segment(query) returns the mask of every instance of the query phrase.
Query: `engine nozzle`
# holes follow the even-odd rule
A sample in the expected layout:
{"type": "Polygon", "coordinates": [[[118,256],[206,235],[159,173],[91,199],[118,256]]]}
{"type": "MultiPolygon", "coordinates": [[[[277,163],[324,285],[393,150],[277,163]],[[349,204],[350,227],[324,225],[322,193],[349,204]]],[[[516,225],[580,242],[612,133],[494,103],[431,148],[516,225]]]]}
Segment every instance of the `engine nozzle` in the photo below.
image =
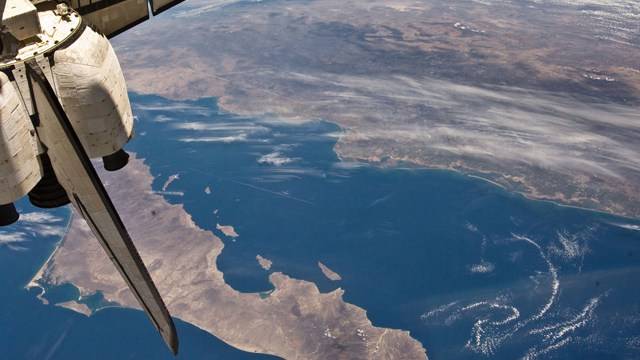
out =
{"type": "Polygon", "coordinates": [[[16,222],[19,218],[19,214],[16,209],[13,203],[8,204],[0,205],[0,226],[5,226],[10,225],[16,222]]]}
{"type": "Polygon", "coordinates": [[[121,149],[116,152],[112,154],[103,157],[103,161],[104,167],[107,171],[116,171],[121,169],[127,165],[129,157],[129,154],[123,149],[121,149]]]}
{"type": "Polygon", "coordinates": [[[43,172],[43,177],[39,182],[28,194],[29,200],[34,206],[42,208],[55,208],[71,203],[65,190],[58,181],[47,153],[40,156],[43,172]]]}

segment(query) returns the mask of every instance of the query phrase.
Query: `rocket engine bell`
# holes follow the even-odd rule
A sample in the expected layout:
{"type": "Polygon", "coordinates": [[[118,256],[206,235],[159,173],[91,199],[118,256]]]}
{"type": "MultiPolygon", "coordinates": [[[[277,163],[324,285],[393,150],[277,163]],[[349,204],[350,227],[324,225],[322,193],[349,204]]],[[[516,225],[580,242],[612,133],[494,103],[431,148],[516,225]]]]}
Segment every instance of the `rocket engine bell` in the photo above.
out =
{"type": "MultiPolygon", "coordinates": [[[[32,204],[41,207],[54,207],[66,204],[69,200],[57,180],[46,154],[46,150],[38,139],[37,112],[32,101],[30,83],[26,79],[25,62],[35,61],[51,84],[80,141],[90,158],[103,158],[107,170],[114,171],[126,165],[128,157],[123,148],[133,134],[133,117],[124,77],[115,53],[108,39],[82,23],[82,19],[76,12],[65,5],[52,2],[39,2],[37,6],[26,0],[7,0],[6,8],[12,10],[3,12],[2,31],[3,52],[0,63],[0,205],[9,205],[29,193],[32,204]]],[[[4,222],[9,222],[11,208],[7,207],[3,213],[8,213],[4,222]]]]}

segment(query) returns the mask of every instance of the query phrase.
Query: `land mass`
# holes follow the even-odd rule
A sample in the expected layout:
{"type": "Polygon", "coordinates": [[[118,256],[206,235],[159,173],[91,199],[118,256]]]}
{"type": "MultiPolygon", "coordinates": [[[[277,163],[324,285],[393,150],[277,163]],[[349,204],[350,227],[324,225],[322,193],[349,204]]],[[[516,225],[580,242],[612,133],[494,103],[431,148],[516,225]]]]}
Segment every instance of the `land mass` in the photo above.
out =
{"type": "Polygon", "coordinates": [[[162,187],[162,191],[165,192],[166,192],[168,188],[174,181],[179,179],[180,178],[179,174],[175,174],[170,176],[169,176],[167,180],[165,182],[162,187]]]}
{"type": "Polygon", "coordinates": [[[82,314],[86,316],[90,316],[92,313],[92,311],[86,304],[80,303],[74,300],[70,301],[54,304],[58,306],[69,309],[82,314]]]}
{"type": "MultiPolygon", "coordinates": [[[[295,279],[277,272],[268,276],[275,289],[269,295],[238,292],[225,283],[223,274],[217,267],[217,258],[223,250],[223,242],[211,232],[199,228],[181,205],[173,205],[151,190],[153,177],[143,161],[133,156],[126,168],[116,173],[110,173],[100,169],[100,174],[147,267],[172,315],[201,328],[240,350],[274,355],[287,359],[427,359],[426,352],[422,345],[405,331],[375,327],[368,319],[364,310],[343,300],[343,289],[321,294],[314,283],[295,279]]],[[[60,245],[31,282],[46,287],[71,283],[79,289],[81,297],[101,292],[106,301],[130,308],[139,308],[137,302],[93,235],[85,221],[74,213],[69,228],[60,245]]],[[[73,300],[60,305],[87,314],[88,308],[73,300]]]]}
{"type": "Polygon", "coordinates": [[[341,276],[337,273],[332,270],[322,263],[318,261],[318,265],[324,275],[329,279],[333,281],[338,281],[342,280],[341,276]]]}
{"type": "Polygon", "coordinates": [[[216,224],[216,229],[220,231],[226,236],[230,237],[235,238],[239,237],[239,234],[236,232],[234,227],[230,225],[224,225],[216,224]]]}
{"type": "Polygon", "coordinates": [[[486,1],[384,0],[350,1],[331,0],[267,1],[262,2],[193,0],[113,40],[131,90],[183,100],[215,95],[224,110],[247,116],[265,116],[291,121],[326,119],[344,128],[334,149],[344,160],[365,160],[383,166],[407,165],[454,170],[481,177],[530,197],[632,217],[640,217],[640,129],[637,107],[640,102],[640,39],[637,26],[640,3],[629,0],[613,1],[500,0],[486,1]]]}
{"type": "Polygon", "coordinates": [[[267,271],[271,269],[273,262],[270,260],[261,256],[262,255],[257,255],[256,258],[259,264],[263,269],[267,271]]]}

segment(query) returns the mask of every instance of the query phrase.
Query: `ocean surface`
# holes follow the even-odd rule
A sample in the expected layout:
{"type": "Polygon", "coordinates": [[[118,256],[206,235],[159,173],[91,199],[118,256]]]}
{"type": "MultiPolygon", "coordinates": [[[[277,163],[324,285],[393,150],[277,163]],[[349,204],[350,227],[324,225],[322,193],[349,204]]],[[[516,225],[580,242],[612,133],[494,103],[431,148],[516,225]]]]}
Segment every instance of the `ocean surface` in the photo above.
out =
{"type": "MultiPolygon", "coordinates": [[[[182,203],[200,227],[214,231],[226,244],[218,262],[227,282],[240,291],[253,292],[271,290],[267,272],[255,261],[258,254],[273,261],[273,270],[316,283],[323,292],[343,287],[346,301],[364,308],[375,326],[408,329],[413,337],[422,342],[432,359],[541,358],[582,359],[627,359],[640,358],[640,222],[524,198],[484,181],[448,171],[405,168],[382,169],[357,162],[340,161],[332,149],[342,130],[322,120],[294,126],[268,119],[245,118],[219,111],[215,99],[172,101],[157,97],[132,94],[137,135],[127,147],[148,163],[155,178],[153,187],[172,203],[182,203]],[[329,281],[317,266],[318,260],[342,276],[342,281],[329,281]],[[232,225],[240,237],[225,236],[215,225],[232,225]]],[[[23,213],[35,213],[11,228],[0,230],[0,277],[7,290],[0,293],[0,357],[9,359],[132,358],[171,358],[141,312],[115,308],[101,310],[91,318],[40,302],[37,290],[25,291],[24,287],[54,249],[68,220],[67,208],[49,212],[49,219],[23,201],[19,205],[23,213]],[[123,344],[122,332],[131,340],[123,344]]],[[[183,359],[248,359],[269,357],[242,353],[188,324],[178,321],[183,359]]],[[[77,297],[75,288],[68,286],[46,291],[45,297],[56,303],[77,297]]]]}

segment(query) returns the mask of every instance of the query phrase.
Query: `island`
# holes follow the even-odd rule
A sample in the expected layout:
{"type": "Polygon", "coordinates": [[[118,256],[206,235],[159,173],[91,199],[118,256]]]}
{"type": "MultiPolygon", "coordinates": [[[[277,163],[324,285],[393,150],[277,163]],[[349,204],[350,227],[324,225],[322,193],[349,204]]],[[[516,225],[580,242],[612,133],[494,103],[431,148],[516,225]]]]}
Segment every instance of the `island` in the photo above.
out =
{"type": "MultiPolygon", "coordinates": [[[[269,278],[274,290],[267,295],[259,293],[241,293],[225,283],[223,273],[217,268],[217,259],[224,247],[223,242],[211,232],[199,228],[180,204],[171,204],[162,196],[151,191],[153,179],[147,165],[133,154],[127,167],[115,173],[98,170],[147,267],[172,315],[204,330],[238,349],[250,352],[269,354],[288,359],[427,359],[426,351],[420,342],[412,338],[407,331],[376,327],[369,320],[364,309],[344,301],[342,288],[323,294],[314,283],[293,278],[278,272],[270,274],[269,278]]],[[[101,292],[107,302],[130,308],[140,308],[137,302],[83,219],[74,214],[66,234],[58,247],[30,283],[50,287],[69,283],[77,287],[82,297],[101,292]]],[[[71,301],[62,305],[68,308],[85,313],[88,309],[71,301]]]]}
{"type": "Polygon", "coordinates": [[[337,273],[333,271],[325,265],[322,263],[318,261],[318,265],[324,275],[330,280],[334,281],[338,281],[342,280],[341,276],[337,273]]]}
{"type": "Polygon", "coordinates": [[[162,187],[162,191],[165,192],[166,192],[168,188],[174,181],[179,179],[180,178],[179,174],[174,174],[170,176],[169,176],[167,180],[165,182],[162,187]]]}
{"type": "Polygon", "coordinates": [[[270,260],[261,256],[262,255],[256,255],[256,258],[259,264],[263,269],[267,271],[270,270],[273,264],[274,263],[270,260]]]}
{"type": "Polygon", "coordinates": [[[236,232],[234,227],[230,225],[224,225],[216,224],[216,229],[220,231],[226,236],[230,237],[235,238],[239,237],[239,234],[236,232]]]}

